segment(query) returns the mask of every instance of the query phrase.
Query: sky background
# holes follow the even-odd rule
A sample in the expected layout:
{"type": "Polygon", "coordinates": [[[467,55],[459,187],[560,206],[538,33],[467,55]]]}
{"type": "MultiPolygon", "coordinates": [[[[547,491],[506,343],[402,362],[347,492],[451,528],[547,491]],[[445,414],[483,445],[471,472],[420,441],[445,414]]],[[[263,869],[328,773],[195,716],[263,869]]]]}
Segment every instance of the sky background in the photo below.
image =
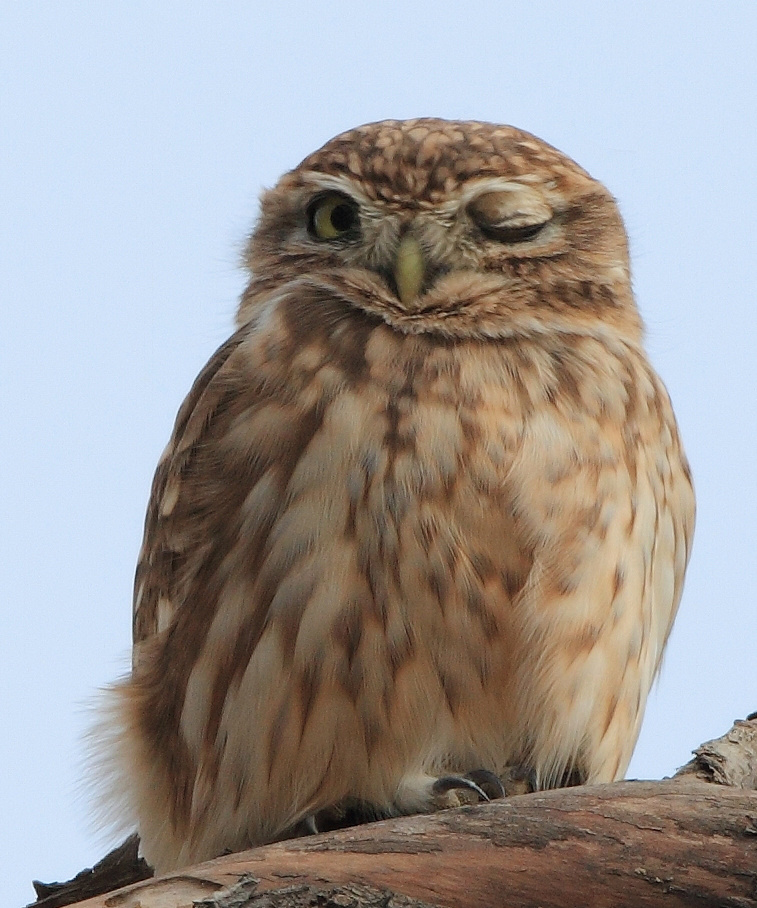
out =
{"type": "Polygon", "coordinates": [[[0,739],[0,904],[13,908],[33,899],[30,879],[66,879],[101,857],[109,844],[90,830],[87,799],[78,792],[88,708],[97,692],[128,666],[132,581],[151,478],[180,403],[201,366],[229,333],[244,276],[237,266],[242,243],[256,216],[258,193],[331,136],[365,121],[422,116],[483,119],[525,127],[572,156],[616,194],[629,231],[636,293],[648,330],[648,350],[672,395],[698,493],[698,526],[685,594],[629,776],[655,778],[674,772],[694,747],[757,708],[755,565],[757,482],[755,260],[757,237],[757,2],[481,2],[223,2],[5,2],[0,3],[0,344],[0,705],[4,733],[0,739]]]}

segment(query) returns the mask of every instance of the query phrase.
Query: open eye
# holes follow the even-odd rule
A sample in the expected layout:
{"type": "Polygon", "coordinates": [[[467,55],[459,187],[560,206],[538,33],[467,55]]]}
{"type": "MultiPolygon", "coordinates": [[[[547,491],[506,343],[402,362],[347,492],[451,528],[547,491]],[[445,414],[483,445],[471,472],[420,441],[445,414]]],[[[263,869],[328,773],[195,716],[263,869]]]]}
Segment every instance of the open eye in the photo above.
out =
{"type": "Polygon", "coordinates": [[[308,229],[311,235],[320,240],[333,240],[356,234],[359,228],[359,222],[358,209],[356,203],[348,197],[336,192],[330,192],[316,198],[308,208],[308,229]]]}
{"type": "Polygon", "coordinates": [[[510,244],[524,243],[536,237],[549,222],[553,214],[552,210],[538,194],[524,186],[515,190],[492,191],[484,193],[472,200],[467,207],[468,214],[484,235],[491,239],[510,244]]]}

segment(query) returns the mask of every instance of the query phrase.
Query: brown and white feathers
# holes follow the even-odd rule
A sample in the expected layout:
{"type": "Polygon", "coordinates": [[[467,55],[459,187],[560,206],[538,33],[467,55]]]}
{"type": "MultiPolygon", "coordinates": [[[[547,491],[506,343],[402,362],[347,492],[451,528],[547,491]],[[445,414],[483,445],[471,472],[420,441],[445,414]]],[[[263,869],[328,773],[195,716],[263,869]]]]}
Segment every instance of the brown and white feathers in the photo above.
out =
{"type": "Polygon", "coordinates": [[[359,802],[384,815],[434,808],[433,780],[450,773],[523,766],[542,787],[623,777],[680,598],[694,527],[694,496],[670,401],[642,348],[642,326],[631,292],[626,238],[617,206],[607,190],[568,158],[525,131],[483,123],[420,120],[371,124],[334,138],[266,193],[247,257],[252,276],[239,308],[236,331],[206,365],[183,405],[154,481],[135,586],[133,670],[114,690],[109,715],[110,754],[127,821],[138,825],[147,861],[165,870],[285,836],[317,812],[359,802]]]}

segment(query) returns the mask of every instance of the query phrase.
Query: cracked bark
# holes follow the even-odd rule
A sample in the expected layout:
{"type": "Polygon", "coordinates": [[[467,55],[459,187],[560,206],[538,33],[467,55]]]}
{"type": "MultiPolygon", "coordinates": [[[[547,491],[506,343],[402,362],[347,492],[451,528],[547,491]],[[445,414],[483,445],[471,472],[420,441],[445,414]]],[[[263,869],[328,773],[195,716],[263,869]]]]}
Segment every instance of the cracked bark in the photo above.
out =
{"type": "MultiPolygon", "coordinates": [[[[740,908],[757,905],[757,716],[738,723],[723,737],[698,747],[694,758],[671,779],[655,782],[632,781],[519,795],[483,805],[402,818],[279,843],[228,856],[79,902],[79,908],[238,908],[313,906],[383,906],[387,908],[528,906],[635,906],[728,906],[740,908]]],[[[45,901],[55,894],[49,890],[35,908],[54,908],[67,902],[45,901]]]]}

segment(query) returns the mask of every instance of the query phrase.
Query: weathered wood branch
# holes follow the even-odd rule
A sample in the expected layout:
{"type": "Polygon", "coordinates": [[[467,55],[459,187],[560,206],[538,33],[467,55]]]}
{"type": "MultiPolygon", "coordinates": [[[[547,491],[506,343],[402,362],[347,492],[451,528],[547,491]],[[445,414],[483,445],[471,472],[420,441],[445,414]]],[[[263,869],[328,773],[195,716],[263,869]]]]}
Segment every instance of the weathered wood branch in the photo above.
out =
{"type": "Polygon", "coordinates": [[[64,883],[44,883],[35,880],[32,884],[38,897],[33,908],[56,908],[80,902],[91,897],[112,891],[136,882],[152,878],[154,874],[153,869],[138,855],[139,835],[133,834],[119,846],[110,852],[92,868],[83,870],[72,879],[64,883]]]}
{"type": "Polygon", "coordinates": [[[271,845],[222,858],[78,903],[80,908],[178,908],[195,904],[200,908],[255,908],[262,906],[392,906],[402,908],[425,905],[487,908],[491,906],[665,906],[757,906],[757,720],[738,722],[724,737],[704,744],[674,778],[656,782],[624,782],[520,795],[483,805],[397,819],[271,845]]]}
{"type": "Polygon", "coordinates": [[[757,790],[757,713],[753,713],[744,721],[736,721],[730,731],[720,738],[705,743],[695,750],[693,759],[676,773],[676,778],[692,776],[703,781],[744,789],[757,790]]]}

